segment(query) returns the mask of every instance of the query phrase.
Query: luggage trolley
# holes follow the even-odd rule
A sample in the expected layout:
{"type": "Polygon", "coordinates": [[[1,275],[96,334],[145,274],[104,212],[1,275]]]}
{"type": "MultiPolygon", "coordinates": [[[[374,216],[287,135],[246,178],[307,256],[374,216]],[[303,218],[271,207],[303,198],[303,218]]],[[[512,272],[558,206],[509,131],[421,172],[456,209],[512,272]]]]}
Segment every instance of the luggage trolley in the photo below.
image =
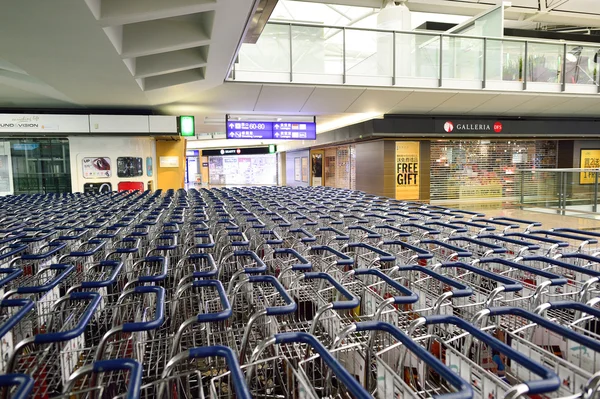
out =
{"type": "Polygon", "coordinates": [[[503,235],[510,238],[524,239],[528,241],[536,243],[540,246],[540,255],[551,256],[563,251],[568,251],[569,243],[563,240],[560,240],[537,236],[526,233],[510,233],[503,235]]]}
{"type": "Polygon", "coordinates": [[[553,258],[538,256],[531,256],[518,259],[519,263],[531,266],[538,269],[554,273],[567,279],[567,283],[562,286],[556,287],[553,292],[546,294],[552,301],[559,300],[573,300],[585,303],[593,298],[600,296],[600,272],[592,269],[588,269],[571,263],[571,259],[578,259],[577,255],[582,255],[576,252],[575,254],[560,254],[560,257],[553,258]]]}
{"type": "Polygon", "coordinates": [[[418,301],[407,308],[404,312],[399,312],[397,325],[403,330],[406,330],[411,322],[420,315],[445,314],[453,314],[454,303],[458,303],[461,298],[470,298],[473,294],[473,289],[462,282],[443,275],[432,270],[421,266],[414,265],[412,266],[397,266],[386,273],[412,292],[418,295],[418,301]]]}
{"type": "Polygon", "coordinates": [[[432,240],[424,240],[416,241],[414,245],[420,246],[435,256],[432,260],[433,263],[444,263],[462,260],[471,258],[473,256],[472,252],[460,247],[441,240],[434,239],[432,240]]]}
{"type": "Polygon", "coordinates": [[[505,255],[508,259],[512,259],[524,256],[536,254],[540,247],[540,245],[524,240],[508,237],[502,235],[488,234],[479,235],[474,237],[480,241],[487,242],[504,247],[507,251],[505,255]]]}
{"type": "Polygon", "coordinates": [[[362,225],[351,225],[346,228],[350,237],[350,241],[354,243],[356,242],[361,243],[365,243],[369,244],[376,245],[382,240],[382,234],[375,231],[362,225]]]}
{"type": "Polygon", "coordinates": [[[379,321],[368,321],[351,324],[341,331],[330,348],[331,352],[358,381],[375,397],[380,399],[391,398],[473,398],[473,389],[468,381],[464,380],[462,376],[465,370],[459,370],[460,376],[393,324],[379,321]],[[401,347],[406,349],[405,361],[399,364],[401,347]]]}
{"type": "Polygon", "coordinates": [[[250,390],[254,397],[267,397],[272,396],[290,398],[297,397],[311,399],[315,399],[327,397],[365,399],[373,398],[360,384],[339,362],[335,360],[334,356],[318,338],[306,332],[288,332],[275,335],[260,343],[254,352],[250,362],[245,368],[246,372],[245,378],[250,390]],[[278,353],[273,357],[267,357],[263,354],[267,351],[278,353]],[[315,353],[311,356],[306,356],[307,353],[315,353]]]}
{"type": "Polygon", "coordinates": [[[530,230],[528,234],[565,241],[569,244],[569,247],[573,248],[573,252],[578,252],[592,254],[599,252],[600,248],[598,244],[598,238],[587,235],[582,235],[569,232],[546,230],[530,230]]]}
{"type": "Polygon", "coordinates": [[[440,235],[441,233],[439,230],[419,224],[415,223],[402,223],[396,226],[410,233],[415,241],[418,240],[422,240],[427,237],[440,235]]]}
{"type": "Polygon", "coordinates": [[[346,254],[331,247],[327,246],[312,246],[307,252],[306,257],[312,265],[313,271],[322,272],[327,272],[331,270],[346,271],[353,267],[354,263],[354,259],[346,254]]]}
{"type": "Polygon", "coordinates": [[[218,280],[222,282],[226,289],[229,296],[238,279],[244,278],[243,275],[261,274],[267,272],[267,266],[261,258],[253,251],[243,250],[245,251],[234,251],[226,255],[218,265],[218,280]]]}
{"type": "Polygon", "coordinates": [[[528,232],[535,227],[541,227],[542,223],[538,222],[525,220],[516,218],[506,217],[491,217],[489,221],[499,221],[511,223],[518,225],[518,229],[522,232],[528,232]]]}
{"type": "Polygon", "coordinates": [[[51,242],[38,247],[38,251],[34,252],[31,252],[31,247],[24,253],[19,256],[13,258],[7,265],[10,268],[19,268],[23,270],[26,275],[35,275],[40,270],[52,264],[56,263],[63,250],[67,247],[67,243],[55,242],[51,242]]]}
{"type": "Polygon", "coordinates": [[[426,266],[432,262],[434,258],[434,254],[424,249],[412,244],[405,242],[396,240],[394,241],[385,241],[379,246],[384,250],[394,255],[396,259],[396,265],[403,266],[417,264],[422,266],[426,266]]]}
{"type": "Polygon", "coordinates": [[[109,396],[114,398],[129,399],[139,399],[142,381],[142,365],[134,359],[118,359],[114,360],[106,360],[84,365],[75,371],[64,384],[61,396],[56,396],[55,399],[69,399],[83,397],[102,397],[109,396]]]}
{"type": "Polygon", "coordinates": [[[344,245],[349,242],[350,236],[343,232],[331,226],[319,227],[315,233],[316,241],[316,245],[321,246],[329,246],[337,250],[341,250],[344,245]]]}
{"type": "Polygon", "coordinates": [[[396,259],[394,255],[379,248],[365,243],[357,243],[353,242],[346,245],[342,248],[343,252],[354,259],[354,264],[356,268],[379,268],[385,270],[392,268],[396,264],[396,259]]]}
{"type": "Polygon", "coordinates": [[[297,305],[297,311],[291,321],[285,325],[280,325],[280,331],[307,332],[318,336],[320,341],[324,343],[331,342],[341,327],[353,321],[354,317],[354,311],[360,304],[360,299],[353,294],[335,278],[331,274],[320,272],[307,272],[297,277],[290,285],[288,292],[297,305]]]}
{"type": "Polygon", "coordinates": [[[497,229],[495,228],[497,227],[470,221],[458,220],[454,220],[449,223],[467,229],[467,234],[470,236],[478,236],[486,234],[489,234],[497,229]]]}
{"type": "Polygon", "coordinates": [[[33,323],[39,325],[43,323],[45,327],[45,331],[25,337],[15,345],[14,350],[7,362],[6,373],[27,373],[34,379],[33,397],[57,396],[62,393],[62,387],[67,381],[74,370],[80,366],[79,359],[79,351],[85,347],[84,331],[89,324],[101,299],[100,294],[93,292],[77,292],[65,296],[56,301],[48,309],[48,313],[42,314],[34,313],[33,318],[33,323]]]}
{"type": "MultiPolygon", "coordinates": [[[[599,372],[600,368],[600,341],[567,328],[529,311],[515,307],[495,307],[481,311],[474,317],[474,324],[496,337],[502,337],[503,342],[508,344],[520,353],[531,359],[535,359],[553,370],[560,377],[561,385],[555,396],[565,398],[576,396],[593,398],[600,388],[599,372]],[[493,318],[494,322],[489,323],[489,318],[493,318]],[[595,380],[592,374],[596,374],[595,380]]],[[[518,366],[510,369],[520,379],[528,378],[527,373],[518,366]]],[[[600,310],[589,307],[586,312],[600,316],[600,310]]],[[[478,353],[484,352],[485,348],[477,348],[478,353]]],[[[484,357],[478,354],[478,358],[484,357]]],[[[466,344],[468,347],[469,337],[466,344]]]]}
{"type": "MultiPolygon", "coordinates": [[[[414,339],[420,339],[421,344],[437,354],[438,358],[444,356],[445,364],[452,369],[459,370],[461,376],[470,382],[473,388],[475,398],[515,398],[524,395],[536,395],[551,394],[559,389],[561,382],[556,373],[545,366],[525,356],[501,341],[497,339],[457,316],[436,315],[432,316],[421,317],[413,322],[408,331],[408,335],[414,339]],[[492,351],[496,352],[507,359],[507,364],[511,365],[506,377],[502,378],[485,368],[486,364],[491,363],[489,359],[492,351]],[[424,334],[424,327],[434,327],[440,330],[450,328],[463,331],[459,336],[443,339],[424,334]],[[484,353],[480,351],[480,357],[476,358],[473,353],[473,347],[480,348],[484,345],[491,350],[484,353]],[[520,367],[523,371],[522,378],[518,378],[512,371],[512,367],[520,367]],[[467,339],[471,340],[469,346],[462,345],[467,339]]],[[[405,359],[406,349],[402,348],[401,363],[405,359]]]]}
{"type": "Polygon", "coordinates": [[[432,221],[428,221],[424,223],[424,226],[433,227],[440,231],[442,237],[446,238],[451,237],[458,235],[464,235],[468,233],[468,229],[454,224],[442,222],[437,220],[432,221]]]}
{"type": "Polygon", "coordinates": [[[387,241],[396,241],[394,240],[403,241],[409,241],[412,235],[408,232],[394,226],[386,224],[381,224],[379,225],[375,225],[372,229],[376,232],[382,235],[382,240],[387,241]]]}
{"type": "Polygon", "coordinates": [[[472,253],[475,258],[484,258],[492,256],[497,257],[498,255],[502,255],[507,254],[508,250],[502,246],[477,239],[478,238],[464,237],[450,237],[446,240],[455,244],[460,243],[464,243],[464,248],[472,253]]]}

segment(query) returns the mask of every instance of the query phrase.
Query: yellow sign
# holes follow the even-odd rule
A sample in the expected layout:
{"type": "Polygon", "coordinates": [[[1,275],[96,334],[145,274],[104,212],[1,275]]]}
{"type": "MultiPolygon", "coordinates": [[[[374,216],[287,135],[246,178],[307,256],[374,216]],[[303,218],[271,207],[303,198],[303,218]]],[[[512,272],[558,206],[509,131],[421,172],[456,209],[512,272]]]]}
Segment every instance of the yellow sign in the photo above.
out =
{"type": "Polygon", "coordinates": [[[396,183],[395,198],[399,200],[419,200],[419,158],[420,142],[396,142],[396,183]]]}
{"type": "MultiPolygon", "coordinates": [[[[580,168],[584,169],[589,168],[600,169],[600,149],[582,149],[580,153],[580,168]]],[[[596,173],[580,172],[580,184],[594,184],[596,180],[596,173]]]]}
{"type": "Polygon", "coordinates": [[[466,198],[485,198],[502,197],[502,186],[499,184],[489,184],[487,185],[481,185],[461,186],[459,193],[459,198],[463,199],[466,198]]]}

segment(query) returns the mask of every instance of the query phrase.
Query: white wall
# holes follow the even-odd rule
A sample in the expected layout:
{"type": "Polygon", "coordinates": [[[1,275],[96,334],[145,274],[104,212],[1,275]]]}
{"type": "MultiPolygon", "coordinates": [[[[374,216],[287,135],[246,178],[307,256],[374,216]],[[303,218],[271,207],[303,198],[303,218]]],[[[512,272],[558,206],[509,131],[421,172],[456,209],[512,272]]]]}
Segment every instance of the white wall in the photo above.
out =
{"type": "Polygon", "coordinates": [[[76,136],[69,137],[71,173],[72,179],[72,188],[73,192],[82,192],[85,183],[102,182],[111,182],[113,191],[117,190],[119,182],[123,181],[144,182],[144,188],[148,189],[148,181],[151,181],[154,188],[156,187],[156,147],[154,138],[150,137],[76,136]],[[83,173],[82,162],[84,157],[109,157],[111,160],[111,178],[102,178],[88,179],[83,177],[83,173]],[[133,178],[119,178],[117,175],[117,157],[142,157],[144,173],[142,176],[133,178]],[[153,170],[152,177],[147,177],[146,164],[146,157],[152,157],[153,161],[153,170]]]}

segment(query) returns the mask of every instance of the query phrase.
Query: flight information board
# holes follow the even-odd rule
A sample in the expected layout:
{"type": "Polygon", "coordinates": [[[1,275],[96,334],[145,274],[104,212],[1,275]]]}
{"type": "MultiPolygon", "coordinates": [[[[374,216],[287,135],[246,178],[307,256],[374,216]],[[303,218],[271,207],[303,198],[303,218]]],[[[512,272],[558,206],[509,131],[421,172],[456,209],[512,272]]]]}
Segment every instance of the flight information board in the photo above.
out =
{"type": "Polygon", "coordinates": [[[229,120],[227,123],[227,139],[264,139],[297,140],[316,140],[316,122],[266,122],[244,121],[237,121],[229,120]]]}

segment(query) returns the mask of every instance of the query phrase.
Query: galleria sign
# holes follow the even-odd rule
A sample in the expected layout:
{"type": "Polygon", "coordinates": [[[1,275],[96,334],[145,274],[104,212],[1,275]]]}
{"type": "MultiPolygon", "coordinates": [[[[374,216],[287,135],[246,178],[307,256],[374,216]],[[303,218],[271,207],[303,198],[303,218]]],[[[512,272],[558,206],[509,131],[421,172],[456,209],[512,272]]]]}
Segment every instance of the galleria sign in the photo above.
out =
{"type": "Polygon", "coordinates": [[[455,131],[472,132],[492,132],[499,133],[502,131],[503,127],[502,123],[498,121],[493,124],[487,123],[455,123],[451,121],[444,122],[444,130],[448,133],[455,131]]]}

